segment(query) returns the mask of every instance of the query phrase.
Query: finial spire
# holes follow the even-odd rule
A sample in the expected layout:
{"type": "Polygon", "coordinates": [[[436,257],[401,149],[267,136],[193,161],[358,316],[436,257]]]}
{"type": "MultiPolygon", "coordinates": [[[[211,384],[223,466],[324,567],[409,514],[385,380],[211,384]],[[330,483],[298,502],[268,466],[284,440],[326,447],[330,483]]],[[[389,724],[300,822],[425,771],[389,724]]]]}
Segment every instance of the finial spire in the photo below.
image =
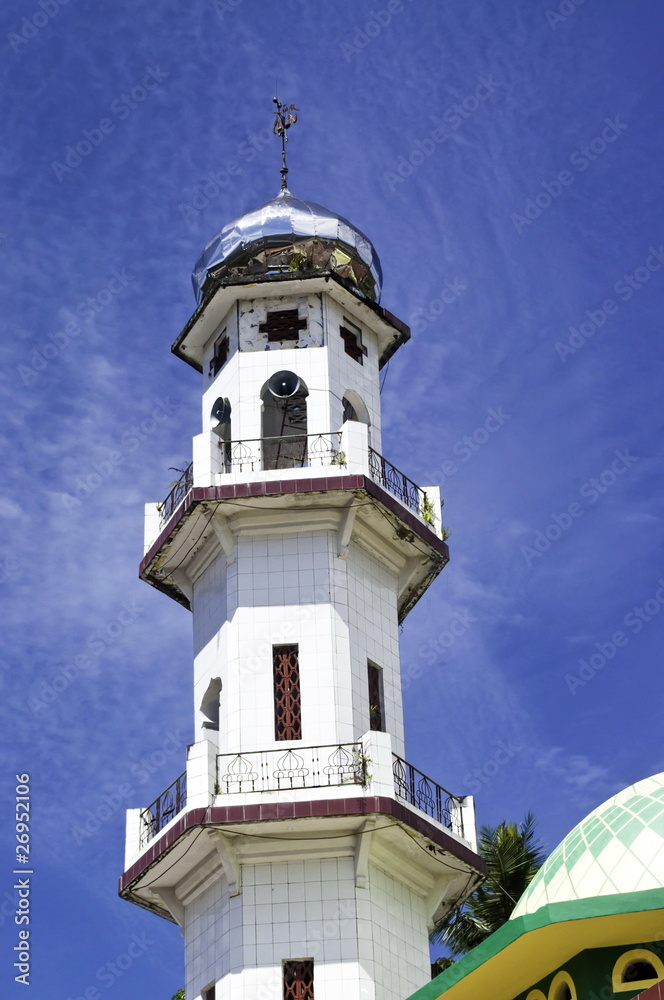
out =
{"type": "Polygon", "coordinates": [[[273,133],[277,135],[281,138],[282,150],[282,165],[280,171],[282,179],[281,186],[282,191],[287,190],[287,179],[288,169],[286,159],[286,143],[288,140],[285,131],[298,121],[298,116],[291,113],[298,110],[294,104],[289,105],[283,104],[279,101],[278,97],[274,96],[273,102],[276,106],[275,115],[276,116],[273,127],[273,133]]]}

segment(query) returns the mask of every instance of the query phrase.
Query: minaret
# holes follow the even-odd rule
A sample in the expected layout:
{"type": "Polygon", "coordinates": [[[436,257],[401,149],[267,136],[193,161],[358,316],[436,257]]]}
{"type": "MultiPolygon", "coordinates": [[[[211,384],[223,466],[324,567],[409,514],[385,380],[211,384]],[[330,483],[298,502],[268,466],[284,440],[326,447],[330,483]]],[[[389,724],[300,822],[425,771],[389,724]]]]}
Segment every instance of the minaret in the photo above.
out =
{"type": "MultiPolygon", "coordinates": [[[[198,306],[171,350],[202,375],[202,431],[193,439],[193,461],[162,503],[147,505],[141,578],[191,610],[193,619],[195,741],[188,749],[186,770],[152,805],[128,811],[123,897],[179,924],[185,941],[186,1000],[312,1000],[402,1000],[430,979],[428,928],[473,890],[484,869],[476,851],[473,799],[454,796],[405,760],[398,626],[448,560],[438,490],[419,487],[382,455],[379,371],[410,336],[407,326],[380,305],[381,269],[371,242],[347,220],[315,204],[298,200],[288,191],[283,153],[282,188],[274,200],[228,223],[207,246],[192,272],[198,306]]],[[[295,109],[277,104],[276,132],[284,139],[295,109]]]]}

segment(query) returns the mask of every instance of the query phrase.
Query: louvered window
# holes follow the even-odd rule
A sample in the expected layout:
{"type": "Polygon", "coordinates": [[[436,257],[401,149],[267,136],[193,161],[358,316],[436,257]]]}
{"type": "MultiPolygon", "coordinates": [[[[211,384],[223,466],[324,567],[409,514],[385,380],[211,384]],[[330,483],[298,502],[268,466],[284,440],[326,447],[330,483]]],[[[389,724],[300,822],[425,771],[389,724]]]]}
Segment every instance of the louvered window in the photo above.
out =
{"type": "Polygon", "coordinates": [[[267,342],[297,341],[300,335],[300,331],[306,329],[307,325],[306,319],[300,319],[297,309],[268,312],[266,321],[259,325],[260,333],[267,333],[267,342]]]}
{"type": "Polygon", "coordinates": [[[213,356],[210,363],[209,372],[210,376],[215,376],[227,361],[229,353],[229,341],[226,329],[215,343],[213,351],[213,356]]]}
{"type": "Polygon", "coordinates": [[[314,966],[313,959],[283,961],[283,1000],[314,1000],[314,966]]]}
{"type": "Polygon", "coordinates": [[[356,327],[344,318],[344,325],[340,326],[340,335],[344,343],[344,351],[359,363],[363,365],[363,357],[367,355],[367,349],[362,344],[360,329],[356,327]]]}
{"type": "Polygon", "coordinates": [[[302,738],[300,685],[298,644],[273,646],[274,703],[275,709],[275,739],[279,741],[286,740],[298,740],[302,738]]]}

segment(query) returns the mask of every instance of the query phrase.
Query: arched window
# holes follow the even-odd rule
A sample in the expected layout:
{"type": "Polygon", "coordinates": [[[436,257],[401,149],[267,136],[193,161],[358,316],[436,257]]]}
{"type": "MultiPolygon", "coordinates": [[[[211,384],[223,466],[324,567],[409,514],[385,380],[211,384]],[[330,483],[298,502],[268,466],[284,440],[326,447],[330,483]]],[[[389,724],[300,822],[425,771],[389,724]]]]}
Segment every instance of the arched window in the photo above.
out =
{"type": "Polygon", "coordinates": [[[652,951],[645,949],[633,949],[623,954],[614,965],[612,980],[613,992],[625,992],[648,987],[664,978],[664,965],[659,957],[652,951]]]}
{"type": "Polygon", "coordinates": [[[230,472],[232,468],[231,455],[231,405],[228,399],[220,397],[215,400],[211,410],[210,419],[211,429],[218,438],[219,446],[219,461],[220,471],[230,472]]]}
{"type": "Polygon", "coordinates": [[[355,421],[364,423],[370,425],[370,420],[368,410],[362,399],[356,391],[348,390],[344,393],[343,400],[343,421],[355,421]]]}
{"type": "Polygon", "coordinates": [[[577,1000],[577,995],[573,980],[568,973],[564,971],[560,971],[554,977],[550,985],[548,993],[548,1000],[577,1000]]]}
{"type": "Polygon", "coordinates": [[[206,730],[219,731],[220,696],[222,685],[220,678],[213,678],[210,682],[201,702],[200,710],[203,717],[202,722],[202,728],[206,730]]]}
{"type": "Polygon", "coordinates": [[[261,395],[263,405],[262,412],[263,469],[277,469],[300,468],[307,465],[307,400],[308,390],[303,380],[298,380],[299,384],[295,392],[289,395],[278,396],[271,391],[269,382],[264,386],[261,395]]]}

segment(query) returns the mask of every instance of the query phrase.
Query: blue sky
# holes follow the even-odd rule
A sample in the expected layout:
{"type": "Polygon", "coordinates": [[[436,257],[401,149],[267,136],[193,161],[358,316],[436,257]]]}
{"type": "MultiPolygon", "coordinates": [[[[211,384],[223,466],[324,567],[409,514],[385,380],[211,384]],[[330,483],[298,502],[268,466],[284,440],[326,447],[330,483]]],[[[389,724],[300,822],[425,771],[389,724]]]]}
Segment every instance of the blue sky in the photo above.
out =
{"type": "MultiPolygon", "coordinates": [[[[192,731],[190,615],[137,579],[144,501],[160,499],[198,429],[199,379],[168,350],[195,306],[189,272],[202,247],[226,220],[265,201],[278,190],[278,147],[267,138],[276,75],[281,96],[302,109],[289,148],[292,192],[344,214],[371,237],[385,274],[383,305],[413,325],[414,337],[391,361],[383,392],[384,454],[420,484],[442,484],[452,562],[405,622],[402,644],[409,759],[456,793],[475,792],[480,823],[520,818],[531,808],[549,850],[592,808],[626,784],[663,769],[659,675],[664,619],[661,494],[661,309],[664,275],[661,7],[653,0],[628,5],[618,0],[411,2],[348,2],[217,0],[93,3],[89,0],[6,0],[1,13],[4,141],[0,150],[3,337],[0,581],[4,628],[0,654],[3,838],[0,898],[12,890],[14,774],[30,772],[34,807],[33,997],[67,1000],[95,987],[103,998],[167,1000],[182,983],[182,944],[177,929],[117,898],[125,806],[147,805],[181,771],[192,731]]],[[[19,996],[9,957],[16,931],[0,905],[2,996],[19,996]]]]}

